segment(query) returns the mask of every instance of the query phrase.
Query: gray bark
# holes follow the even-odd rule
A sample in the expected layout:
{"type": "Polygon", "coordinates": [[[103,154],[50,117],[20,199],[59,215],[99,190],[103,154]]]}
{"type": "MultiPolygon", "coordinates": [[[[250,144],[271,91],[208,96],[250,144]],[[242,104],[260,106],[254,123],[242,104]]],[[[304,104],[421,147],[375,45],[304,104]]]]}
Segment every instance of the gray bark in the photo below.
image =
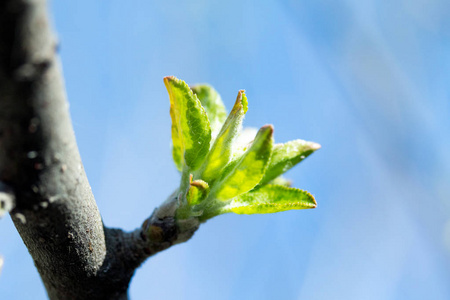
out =
{"type": "Polygon", "coordinates": [[[16,227],[31,255],[43,281],[50,299],[127,299],[128,286],[136,268],[148,257],[175,244],[188,240],[199,226],[196,220],[185,221],[182,225],[176,222],[174,216],[177,205],[176,196],[172,197],[135,231],[130,233],[104,227],[81,161],[70,119],[57,51],[56,39],[50,28],[45,0],[5,0],[0,3],[0,194],[14,202],[15,206],[10,213],[16,227]]]}

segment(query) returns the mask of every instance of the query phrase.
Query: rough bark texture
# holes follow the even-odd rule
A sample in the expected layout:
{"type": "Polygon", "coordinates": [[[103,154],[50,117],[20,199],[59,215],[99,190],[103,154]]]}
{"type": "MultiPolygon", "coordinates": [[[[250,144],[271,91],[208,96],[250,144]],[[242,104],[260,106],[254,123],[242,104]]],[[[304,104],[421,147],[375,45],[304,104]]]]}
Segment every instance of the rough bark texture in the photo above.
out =
{"type": "Polygon", "coordinates": [[[179,225],[173,217],[178,202],[174,195],[133,233],[126,233],[119,229],[109,229],[104,227],[81,162],[70,119],[57,51],[57,43],[49,25],[45,0],[6,0],[0,3],[0,193],[16,206],[10,213],[16,227],[31,255],[44,283],[50,299],[127,299],[127,291],[130,280],[136,268],[148,257],[175,244],[189,239],[198,227],[198,222],[194,219],[179,225]]]}

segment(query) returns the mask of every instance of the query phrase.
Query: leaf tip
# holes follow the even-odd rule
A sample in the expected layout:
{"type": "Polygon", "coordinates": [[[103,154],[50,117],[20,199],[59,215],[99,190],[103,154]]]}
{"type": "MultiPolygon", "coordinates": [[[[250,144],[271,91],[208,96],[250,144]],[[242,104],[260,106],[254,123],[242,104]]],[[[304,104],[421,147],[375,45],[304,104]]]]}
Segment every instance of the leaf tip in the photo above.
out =
{"type": "Polygon", "coordinates": [[[239,90],[238,93],[235,104],[234,105],[231,113],[234,114],[238,113],[237,112],[242,110],[243,114],[244,114],[247,112],[248,108],[248,103],[247,98],[245,94],[245,90],[239,90]]]}
{"type": "Polygon", "coordinates": [[[238,98],[242,106],[244,114],[247,112],[248,108],[248,101],[245,92],[245,90],[239,90],[238,94],[238,98]]]}
{"type": "Polygon", "coordinates": [[[265,133],[271,135],[273,134],[274,128],[272,124],[267,124],[263,126],[262,126],[259,131],[262,133],[265,133]]]}
{"type": "Polygon", "coordinates": [[[311,142],[310,147],[311,150],[315,151],[320,149],[321,147],[321,145],[317,143],[313,142],[311,142]]]}
{"type": "Polygon", "coordinates": [[[172,75],[170,76],[165,76],[163,79],[165,83],[169,83],[167,82],[172,81],[176,80],[176,77],[172,75]]]}
{"type": "Polygon", "coordinates": [[[308,205],[309,203],[308,207],[309,206],[308,208],[313,209],[317,207],[317,203],[315,198],[312,194],[307,191],[302,191],[306,193],[306,194],[309,198],[308,205]]]}
{"type": "Polygon", "coordinates": [[[168,89],[172,86],[174,86],[180,88],[180,87],[189,89],[190,90],[189,86],[182,80],[176,77],[171,75],[172,76],[167,76],[163,78],[164,80],[164,84],[165,84],[167,89],[168,89]]]}
{"type": "Polygon", "coordinates": [[[173,82],[176,82],[177,78],[174,76],[167,76],[163,78],[163,80],[167,90],[168,90],[170,96],[171,88],[171,84],[172,86],[173,82]]]}

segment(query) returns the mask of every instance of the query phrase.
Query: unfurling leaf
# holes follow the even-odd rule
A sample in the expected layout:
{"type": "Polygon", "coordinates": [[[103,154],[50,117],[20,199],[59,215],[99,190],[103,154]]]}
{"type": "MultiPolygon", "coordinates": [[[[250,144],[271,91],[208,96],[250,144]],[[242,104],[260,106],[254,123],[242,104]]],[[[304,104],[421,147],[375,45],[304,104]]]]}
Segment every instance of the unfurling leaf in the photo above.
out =
{"type": "Polygon", "coordinates": [[[284,186],[272,185],[267,185],[241,195],[233,199],[229,204],[222,208],[222,213],[231,212],[238,214],[262,214],[279,212],[294,209],[301,209],[316,208],[316,202],[313,196],[308,192],[294,188],[289,188],[284,186]]]}
{"type": "Polygon", "coordinates": [[[272,180],[276,178],[300,162],[315,151],[320,149],[320,145],[313,142],[309,142],[301,140],[295,140],[282,144],[275,144],[273,148],[272,155],[270,162],[267,168],[264,176],[260,183],[260,185],[266,184],[272,180]]]}
{"type": "Polygon", "coordinates": [[[243,90],[240,90],[238,94],[236,101],[233,108],[221,129],[204,163],[204,167],[200,176],[206,181],[212,183],[221,174],[221,170],[228,164],[232,155],[232,147],[233,143],[236,138],[241,127],[244,116],[247,110],[247,99],[243,90]]]}
{"type": "Polygon", "coordinates": [[[201,85],[196,85],[191,88],[195,95],[196,94],[202,105],[209,119],[213,137],[216,136],[225,121],[227,116],[225,107],[218,92],[211,86],[206,84],[199,84],[201,85]]]}
{"type": "Polygon", "coordinates": [[[170,100],[170,113],[172,121],[172,130],[173,158],[178,170],[182,170],[186,166],[195,171],[201,164],[209,150],[211,137],[211,131],[209,121],[200,101],[185,82],[172,76],[164,77],[164,82],[168,91],[170,100]]]}
{"type": "Polygon", "coordinates": [[[305,191],[290,187],[291,182],[281,175],[294,166],[319,148],[319,144],[299,140],[273,145],[273,125],[262,126],[259,131],[249,128],[242,130],[242,123],[248,107],[247,99],[244,90],[239,91],[233,108],[228,117],[220,96],[215,89],[208,85],[198,85],[191,88],[183,81],[173,77],[165,77],[164,81],[169,93],[172,130],[173,159],[177,167],[182,173],[180,185],[175,194],[177,204],[175,217],[178,223],[194,221],[203,222],[220,214],[232,212],[239,214],[256,214],[271,213],[294,209],[316,208],[316,203],[313,196],[305,191]]]}
{"type": "Polygon", "coordinates": [[[225,169],[220,180],[214,185],[217,186],[214,194],[217,199],[222,201],[233,198],[254,188],[260,181],[263,176],[271,155],[273,142],[273,127],[270,125],[266,125],[260,129],[249,149],[238,159],[230,163],[225,169]]]}
{"type": "Polygon", "coordinates": [[[190,186],[186,197],[189,205],[196,205],[200,203],[201,201],[205,199],[208,194],[209,190],[209,184],[202,180],[195,180],[190,183],[190,186]]]}

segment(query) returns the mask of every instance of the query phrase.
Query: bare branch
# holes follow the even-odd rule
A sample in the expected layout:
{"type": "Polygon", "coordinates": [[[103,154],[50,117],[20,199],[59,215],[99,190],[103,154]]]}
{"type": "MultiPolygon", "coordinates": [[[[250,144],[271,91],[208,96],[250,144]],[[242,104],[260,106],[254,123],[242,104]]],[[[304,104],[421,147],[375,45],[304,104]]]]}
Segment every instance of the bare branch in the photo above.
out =
{"type": "Polygon", "coordinates": [[[174,217],[178,199],[172,197],[164,204],[137,230],[131,233],[125,233],[119,229],[108,229],[104,227],[81,161],[71,123],[58,57],[56,40],[49,26],[45,0],[8,0],[0,2],[0,181],[4,187],[9,187],[7,192],[3,188],[4,203],[16,203],[11,212],[13,221],[32,257],[51,299],[126,299],[129,282],[136,268],[148,257],[173,245],[188,240],[199,226],[195,218],[178,224],[174,217]]]}
{"type": "MultiPolygon", "coordinates": [[[[0,88],[0,180],[12,188],[16,201],[16,206],[11,213],[12,218],[37,267],[51,299],[99,299],[85,295],[94,295],[94,289],[104,297],[106,288],[100,285],[101,277],[97,274],[104,269],[108,251],[103,224],[82,165],[71,124],[59,63],[56,53],[56,42],[48,23],[45,1],[10,0],[0,3],[0,88]]],[[[116,294],[126,294],[129,278],[122,280],[125,282],[111,291],[116,294]]]]}

